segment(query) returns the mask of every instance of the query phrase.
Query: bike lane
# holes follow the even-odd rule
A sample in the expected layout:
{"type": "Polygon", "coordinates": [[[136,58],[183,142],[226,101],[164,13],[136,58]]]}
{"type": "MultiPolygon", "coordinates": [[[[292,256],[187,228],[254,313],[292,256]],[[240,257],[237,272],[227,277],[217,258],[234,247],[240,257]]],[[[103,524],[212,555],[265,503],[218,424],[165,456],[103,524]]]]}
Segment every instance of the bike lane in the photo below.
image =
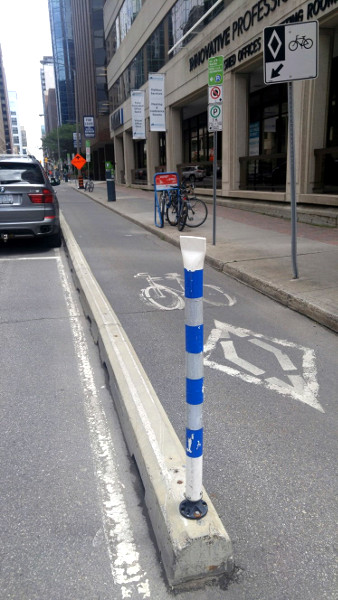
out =
{"type": "MultiPolygon", "coordinates": [[[[333,448],[330,411],[333,398],[329,383],[334,371],[331,358],[323,349],[330,333],[316,325],[316,341],[328,366],[329,377],[320,383],[326,401],[324,414],[313,361],[313,331],[303,326],[306,320],[207,267],[204,280],[212,291],[221,287],[225,303],[205,303],[205,338],[209,364],[205,370],[206,403],[205,426],[206,431],[205,484],[225,525],[235,542],[235,558],[243,573],[243,590],[250,583],[251,589],[264,587],[262,598],[278,597],[282,589],[298,590],[299,598],[312,600],[314,587],[322,596],[327,573],[326,569],[332,558],[329,552],[324,550],[332,507],[332,499],[327,485],[333,448]],[[314,579],[310,565],[316,560],[320,562],[320,575],[314,579]],[[318,472],[320,466],[321,474],[311,489],[309,483],[313,472],[318,472]],[[320,536],[316,530],[319,520],[326,535],[320,536]],[[309,554],[313,535],[318,546],[309,554]],[[304,567],[304,552],[308,552],[309,561],[304,567]]],[[[179,251],[74,191],[70,191],[61,202],[63,212],[94,274],[131,340],[183,444],[185,432],[184,321],[181,289],[182,263],[179,251]]]]}

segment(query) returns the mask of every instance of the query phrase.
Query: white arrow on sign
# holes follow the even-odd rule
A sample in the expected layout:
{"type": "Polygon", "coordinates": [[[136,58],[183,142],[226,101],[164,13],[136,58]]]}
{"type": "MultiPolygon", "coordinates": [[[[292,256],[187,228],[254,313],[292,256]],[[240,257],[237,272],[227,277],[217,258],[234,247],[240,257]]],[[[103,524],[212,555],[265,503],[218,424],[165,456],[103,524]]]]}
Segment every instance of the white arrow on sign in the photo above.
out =
{"type": "Polygon", "coordinates": [[[319,388],[316,376],[315,355],[313,350],[288,341],[268,337],[258,333],[215,320],[215,327],[211,332],[204,348],[205,357],[204,364],[209,367],[239,378],[247,382],[262,385],[283,395],[287,395],[324,413],[322,406],[317,399],[319,388]],[[279,366],[289,381],[289,383],[277,377],[268,377],[261,365],[254,365],[239,355],[236,346],[241,338],[247,340],[247,342],[274,356],[279,366]],[[296,373],[297,368],[286,352],[287,348],[295,349],[300,353],[302,364],[302,374],[296,373]],[[216,354],[216,347],[219,341],[225,360],[224,364],[213,358],[216,354]]]}

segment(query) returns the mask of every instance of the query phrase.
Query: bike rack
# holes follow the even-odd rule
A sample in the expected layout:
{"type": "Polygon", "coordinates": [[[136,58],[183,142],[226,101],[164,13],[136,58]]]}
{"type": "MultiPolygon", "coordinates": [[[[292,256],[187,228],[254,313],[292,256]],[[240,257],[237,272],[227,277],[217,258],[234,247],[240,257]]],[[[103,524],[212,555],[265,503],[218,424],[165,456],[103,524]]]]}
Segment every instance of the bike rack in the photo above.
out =
{"type": "Polygon", "coordinates": [[[160,173],[155,173],[154,178],[155,204],[154,202],[154,222],[157,227],[163,228],[164,222],[161,213],[160,205],[158,196],[158,192],[167,191],[177,188],[179,194],[179,177],[177,172],[168,172],[160,173]]]}

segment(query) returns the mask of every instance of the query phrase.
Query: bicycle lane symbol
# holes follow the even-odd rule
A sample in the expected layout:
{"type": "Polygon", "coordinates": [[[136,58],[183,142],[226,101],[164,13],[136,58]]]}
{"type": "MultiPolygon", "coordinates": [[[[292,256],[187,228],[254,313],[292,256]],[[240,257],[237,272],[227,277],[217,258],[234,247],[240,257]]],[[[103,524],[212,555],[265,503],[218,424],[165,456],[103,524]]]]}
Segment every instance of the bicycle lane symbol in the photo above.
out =
{"type": "Polygon", "coordinates": [[[316,375],[315,354],[313,350],[286,340],[271,338],[258,333],[215,320],[215,327],[211,332],[204,348],[204,365],[245,381],[257,385],[261,385],[280,394],[289,396],[323,413],[323,409],[317,398],[319,389],[316,375]],[[277,376],[270,377],[266,369],[272,357],[277,376]],[[255,351],[255,365],[248,360],[248,355],[252,356],[253,347],[255,351]],[[301,363],[300,370],[294,363],[301,363]]]}
{"type": "MultiPolygon", "coordinates": [[[[177,273],[168,273],[163,276],[152,276],[148,273],[139,273],[133,276],[136,278],[144,278],[149,286],[140,290],[140,298],[149,305],[161,310],[181,310],[185,307],[184,294],[184,281],[182,276],[177,273]],[[166,285],[166,282],[169,282],[173,285],[166,285]]],[[[230,296],[219,287],[209,284],[204,284],[204,302],[214,306],[232,306],[236,303],[236,299],[230,296]]]]}

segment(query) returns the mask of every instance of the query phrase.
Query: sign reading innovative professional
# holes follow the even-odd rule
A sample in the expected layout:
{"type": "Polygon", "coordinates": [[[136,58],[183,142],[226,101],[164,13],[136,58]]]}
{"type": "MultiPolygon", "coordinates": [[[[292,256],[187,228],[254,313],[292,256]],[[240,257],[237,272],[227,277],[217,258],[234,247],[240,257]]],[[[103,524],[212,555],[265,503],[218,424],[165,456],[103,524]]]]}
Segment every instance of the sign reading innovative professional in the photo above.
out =
{"type": "Polygon", "coordinates": [[[156,73],[150,73],[148,82],[149,102],[150,131],[161,132],[166,131],[165,114],[164,82],[164,74],[156,73]]]}

